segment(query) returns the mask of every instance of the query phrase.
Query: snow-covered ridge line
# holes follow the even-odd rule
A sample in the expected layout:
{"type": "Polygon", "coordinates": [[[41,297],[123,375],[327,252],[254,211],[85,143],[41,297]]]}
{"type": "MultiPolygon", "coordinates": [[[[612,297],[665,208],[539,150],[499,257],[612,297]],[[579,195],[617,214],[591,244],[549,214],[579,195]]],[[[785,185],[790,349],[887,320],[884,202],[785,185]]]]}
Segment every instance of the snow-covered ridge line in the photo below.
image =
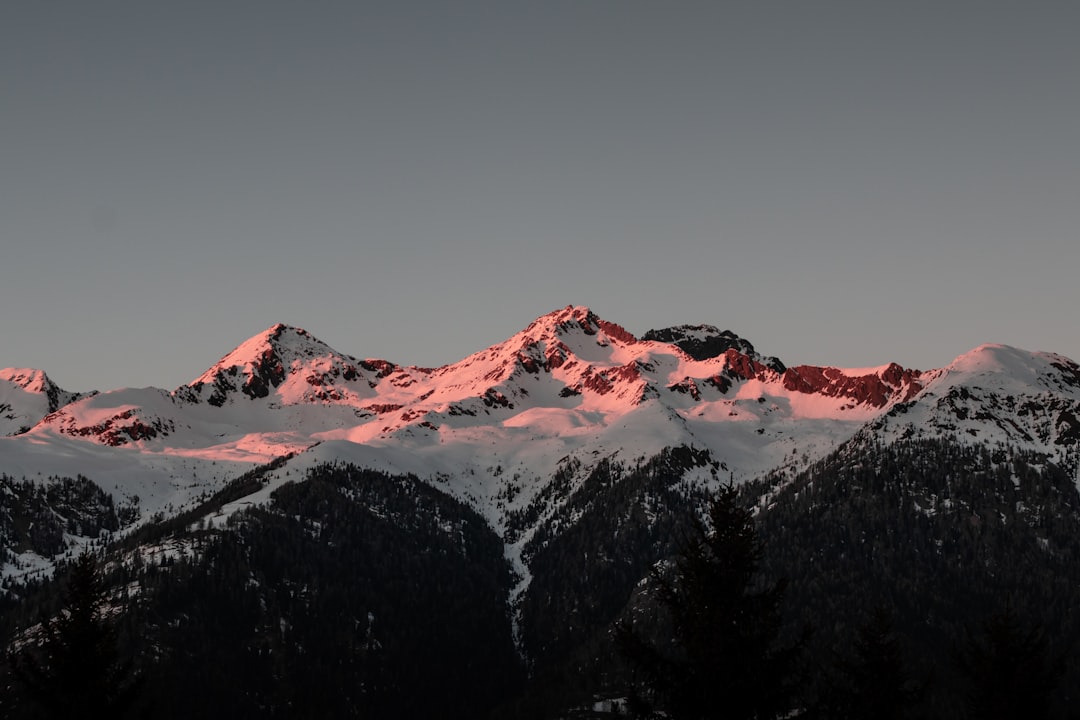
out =
{"type": "Polygon", "coordinates": [[[507,514],[528,505],[567,459],[579,459],[585,471],[603,457],[646,458],[668,447],[684,445],[707,449],[734,479],[749,479],[778,468],[799,467],[820,458],[866,427],[890,437],[922,432],[961,435],[963,440],[1019,443],[1054,454],[1073,448],[1080,430],[1080,367],[1066,357],[995,345],[982,345],[940,370],[920,371],[889,364],[857,370],[792,364],[759,354],[750,342],[712,325],[686,325],[635,335],[584,307],[566,307],[542,316],[506,340],[440,368],[421,368],[343,354],[301,329],[279,324],[246,340],[187,385],[172,390],[128,388],[81,397],[55,388],[40,371],[12,370],[0,372],[0,418],[8,418],[0,444],[0,471],[15,476],[87,474],[109,492],[140,497],[143,513],[173,512],[253,467],[293,453],[292,467],[339,459],[378,469],[439,479],[440,486],[483,511],[496,529],[505,525],[507,514]]]}

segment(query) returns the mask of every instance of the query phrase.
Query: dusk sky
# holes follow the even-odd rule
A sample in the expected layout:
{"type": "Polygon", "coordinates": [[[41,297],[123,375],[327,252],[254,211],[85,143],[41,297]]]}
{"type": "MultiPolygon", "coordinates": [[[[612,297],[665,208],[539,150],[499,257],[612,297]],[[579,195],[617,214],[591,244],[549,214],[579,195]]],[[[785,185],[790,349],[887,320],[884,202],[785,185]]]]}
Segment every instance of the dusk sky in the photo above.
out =
{"type": "Polygon", "coordinates": [[[430,367],[452,362],[518,332],[537,316],[570,304],[583,304],[634,333],[680,323],[708,323],[733,330],[788,364],[939,366],[986,341],[1080,356],[1080,2],[636,2],[629,0],[446,2],[13,2],[0,5],[0,367],[38,367],[70,391],[152,385],[169,389],[188,382],[245,339],[277,322],[298,325],[344,353],[430,367]]]}

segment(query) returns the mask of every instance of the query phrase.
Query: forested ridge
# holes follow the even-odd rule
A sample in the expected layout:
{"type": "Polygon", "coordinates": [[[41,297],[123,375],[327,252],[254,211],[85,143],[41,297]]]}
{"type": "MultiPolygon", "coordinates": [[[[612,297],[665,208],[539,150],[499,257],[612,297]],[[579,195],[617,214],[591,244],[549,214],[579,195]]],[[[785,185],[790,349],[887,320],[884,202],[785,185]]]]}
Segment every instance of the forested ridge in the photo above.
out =
{"type": "MultiPolygon", "coordinates": [[[[777,717],[793,711],[811,718],[885,717],[873,702],[889,697],[890,717],[979,717],[980,684],[1030,693],[1025,717],[1080,716],[1077,607],[1080,603],[1080,500],[1070,474],[1039,455],[941,440],[852,443],[797,475],[778,475],[726,490],[724,471],[705,451],[675,447],[646,462],[599,461],[556,511],[541,515],[523,551],[532,578],[516,606],[509,600],[518,581],[506,557],[504,542],[473,509],[414,477],[388,475],[347,465],[328,465],[274,491],[272,502],[214,520],[213,512],[92,547],[104,599],[100,621],[113,629],[117,661],[139,697],[127,710],[156,717],[562,718],[666,710],[669,717],[735,717],[739,707],[766,708],[746,717],[777,717]],[[736,598],[768,597],[775,611],[759,610],[761,658],[785,651],[790,662],[768,666],[785,689],[786,706],[769,708],[732,695],[707,709],[675,702],[660,667],[693,667],[692,637],[709,636],[722,614],[682,636],[675,629],[699,582],[687,571],[711,578],[719,559],[744,553],[749,564],[716,587],[734,588],[728,608],[753,607],[736,598]],[[740,545],[717,545],[724,528],[746,522],[740,545]],[[642,646],[668,659],[650,674],[642,646]],[[710,490],[685,479],[690,472],[713,477],[710,490]]],[[[64,607],[73,559],[53,580],[5,594],[3,623],[10,667],[24,654],[48,659],[33,648],[43,637],[25,630],[64,607]]],[[[38,717],[23,680],[8,671],[3,711],[10,717],[38,717]]],[[[729,673],[756,652],[744,646],[731,666],[710,658],[729,673]]],[[[118,526],[115,511],[103,510],[108,529],[118,526]]],[[[763,693],[741,682],[729,692],[763,693]]],[[[82,489],[95,508],[112,506],[82,489]]],[[[260,487],[257,473],[244,482],[260,487]]]]}
{"type": "Polygon", "coordinates": [[[777,477],[743,489],[745,500],[762,505],[757,523],[763,543],[763,571],[768,577],[785,577],[789,587],[785,613],[790,634],[805,625],[814,629],[811,656],[826,658],[835,648],[848,646],[881,609],[887,610],[914,672],[934,678],[926,694],[934,712],[943,717],[962,715],[967,693],[958,656],[985,622],[1007,611],[1025,627],[1044,633],[1046,656],[1067,658],[1063,677],[1052,694],[1058,715],[1080,710],[1080,667],[1077,663],[1080,597],[1080,500],[1070,475],[1041,456],[1002,448],[960,444],[946,440],[918,440],[884,446],[869,444],[839,452],[792,479],[777,477]]]}

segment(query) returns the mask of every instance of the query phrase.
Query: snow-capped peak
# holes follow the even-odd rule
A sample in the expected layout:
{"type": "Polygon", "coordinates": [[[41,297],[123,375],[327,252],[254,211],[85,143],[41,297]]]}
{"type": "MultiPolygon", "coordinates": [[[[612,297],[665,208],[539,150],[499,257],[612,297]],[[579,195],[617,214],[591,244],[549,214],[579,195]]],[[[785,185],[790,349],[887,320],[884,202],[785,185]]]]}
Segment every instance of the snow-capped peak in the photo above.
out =
{"type": "Polygon", "coordinates": [[[1002,344],[984,344],[958,357],[940,372],[952,384],[979,385],[988,381],[999,385],[1004,382],[1012,386],[1023,388],[1040,387],[1050,390],[1060,390],[1066,387],[1080,387],[1080,366],[1075,362],[1061,355],[1045,352],[1033,352],[1002,344]]]}
{"type": "Polygon", "coordinates": [[[1016,446],[1055,457],[1066,466],[1070,466],[1069,449],[1080,443],[1080,365],[1066,357],[1053,353],[1028,351],[1002,344],[984,344],[958,357],[946,367],[923,374],[924,388],[908,402],[898,405],[869,426],[880,437],[906,437],[930,434],[950,436],[962,441],[1016,446]]]}
{"type": "Polygon", "coordinates": [[[251,399],[265,398],[274,390],[287,394],[283,402],[342,400],[342,392],[327,392],[326,387],[338,384],[338,377],[347,383],[359,380],[374,387],[361,368],[368,366],[368,371],[378,377],[396,367],[383,361],[360,361],[338,352],[300,328],[278,323],[239,345],[190,384],[175,391],[180,398],[189,399],[204,395],[211,404],[220,405],[241,393],[251,399]],[[285,393],[285,386],[294,385],[293,392],[285,393]]]}
{"type": "Polygon", "coordinates": [[[235,368],[242,369],[245,375],[249,376],[262,374],[279,375],[284,373],[286,365],[295,359],[302,357],[311,357],[335,353],[328,345],[310,336],[305,330],[278,323],[253,336],[238,346],[191,383],[212,383],[222,372],[235,368]]]}
{"type": "Polygon", "coordinates": [[[432,379],[455,386],[476,386],[483,392],[487,388],[507,380],[520,372],[537,373],[542,370],[550,373],[562,367],[613,367],[633,360],[634,350],[626,350],[638,344],[637,338],[620,326],[602,319],[585,306],[568,306],[537,318],[524,329],[502,342],[471,355],[458,362],[432,371],[432,379]]]}
{"type": "Polygon", "coordinates": [[[639,342],[637,338],[620,326],[602,319],[586,306],[568,306],[537,318],[523,331],[511,339],[522,337],[534,343],[580,333],[595,339],[598,344],[603,346],[608,342],[614,342],[621,345],[629,345],[639,342]]]}
{"type": "Polygon", "coordinates": [[[79,398],[81,394],[66,391],[58,387],[43,370],[28,368],[0,368],[0,435],[10,435],[22,433],[38,423],[42,418],[79,398]]]}
{"type": "Polygon", "coordinates": [[[46,393],[50,387],[55,387],[44,371],[31,368],[5,368],[0,371],[0,381],[8,382],[28,392],[37,393],[46,393]]]}

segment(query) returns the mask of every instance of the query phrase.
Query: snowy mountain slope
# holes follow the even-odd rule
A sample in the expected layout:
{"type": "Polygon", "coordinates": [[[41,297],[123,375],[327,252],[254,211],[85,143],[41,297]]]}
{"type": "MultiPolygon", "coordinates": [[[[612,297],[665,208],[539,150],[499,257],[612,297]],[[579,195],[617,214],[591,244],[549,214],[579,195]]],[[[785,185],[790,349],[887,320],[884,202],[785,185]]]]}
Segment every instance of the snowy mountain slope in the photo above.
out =
{"type": "Polygon", "coordinates": [[[42,420],[48,414],[77,399],[83,395],[60,389],[42,370],[17,368],[0,369],[0,436],[9,436],[25,432],[42,420]]]}
{"type": "Polygon", "coordinates": [[[506,340],[441,368],[420,368],[342,354],[300,329],[278,324],[242,343],[190,383],[171,391],[152,388],[116,390],[81,398],[53,389],[38,371],[4,371],[2,388],[17,388],[41,406],[16,417],[40,420],[20,436],[0,438],[0,471],[14,477],[88,476],[119,499],[137,497],[143,518],[187,509],[245,472],[279,458],[293,456],[260,493],[264,499],[275,486],[324,462],[346,462],[392,473],[412,473],[479,510],[500,535],[526,507],[543,523],[602,459],[640,464],[669,447],[689,446],[708,451],[724,479],[749,480],[775,469],[799,470],[855,437],[890,439],[918,434],[955,435],[968,442],[1008,442],[1064,459],[1075,458],[1080,432],[1080,368],[1066,357],[984,345],[941,369],[921,373],[892,364],[858,370],[788,364],[759,354],[748,341],[709,325],[681,326],[635,336],[584,307],[566,307],[543,316],[506,340]],[[561,470],[571,483],[557,494],[548,489],[561,470]]]}
{"type": "Polygon", "coordinates": [[[982,443],[991,446],[1010,446],[1047,455],[1076,476],[1080,459],[1080,365],[1066,357],[1052,353],[1027,351],[1003,345],[986,344],[960,356],[945,368],[925,374],[926,387],[908,401],[896,405],[868,426],[867,433],[887,442],[898,438],[944,436],[965,443],[982,443]]]}

